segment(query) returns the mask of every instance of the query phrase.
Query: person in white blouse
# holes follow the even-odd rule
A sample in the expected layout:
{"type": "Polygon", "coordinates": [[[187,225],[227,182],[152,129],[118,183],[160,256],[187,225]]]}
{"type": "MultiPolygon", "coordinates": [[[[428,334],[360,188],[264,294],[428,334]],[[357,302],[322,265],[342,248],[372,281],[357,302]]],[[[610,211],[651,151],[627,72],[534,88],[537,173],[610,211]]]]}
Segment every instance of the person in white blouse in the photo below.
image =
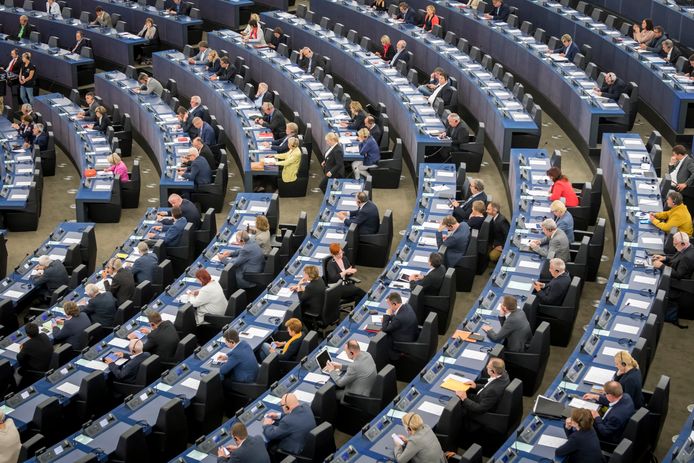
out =
{"type": "Polygon", "coordinates": [[[204,269],[200,269],[196,272],[195,277],[202,286],[199,290],[189,292],[189,301],[192,306],[196,308],[196,323],[199,325],[204,323],[204,318],[207,313],[218,315],[225,315],[227,304],[227,299],[219,282],[212,279],[208,271],[204,269]]]}
{"type": "Polygon", "coordinates": [[[62,19],[62,16],[60,7],[58,3],[54,0],[47,0],[46,5],[46,11],[50,16],[51,14],[54,18],[61,19],[62,19]]]}

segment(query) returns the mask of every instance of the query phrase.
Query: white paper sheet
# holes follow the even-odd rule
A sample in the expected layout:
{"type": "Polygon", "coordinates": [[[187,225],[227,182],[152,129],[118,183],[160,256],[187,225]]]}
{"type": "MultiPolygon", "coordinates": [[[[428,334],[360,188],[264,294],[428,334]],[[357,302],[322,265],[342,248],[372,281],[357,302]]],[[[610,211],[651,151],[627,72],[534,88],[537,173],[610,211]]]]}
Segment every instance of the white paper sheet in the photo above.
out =
{"type": "Polygon", "coordinates": [[[638,326],[629,325],[617,323],[612,330],[615,331],[631,334],[637,334],[639,330],[638,326]]]}
{"type": "Polygon", "coordinates": [[[129,341],[130,340],[113,337],[108,343],[110,345],[120,348],[127,348],[129,345],[129,341]]]}
{"type": "Polygon", "coordinates": [[[468,349],[463,350],[461,354],[462,357],[464,357],[477,360],[484,360],[486,357],[486,353],[478,350],[468,348],[468,349]]]}
{"type": "Polygon", "coordinates": [[[58,390],[67,394],[71,397],[79,391],[79,386],[77,386],[69,382],[65,382],[63,383],[57,387],[58,390]]]}
{"type": "Polygon", "coordinates": [[[187,388],[193,389],[193,390],[197,391],[200,383],[200,380],[199,380],[195,378],[189,377],[182,382],[181,385],[187,388]]]}
{"type": "Polygon", "coordinates": [[[530,283],[511,280],[508,285],[508,288],[511,289],[523,291],[530,291],[532,288],[532,284],[530,283]]]}
{"type": "Polygon", "coordinates": [[[573,398],[568,405],[574,408],[580,408],[597,411],[600,407],[599,403],[590,402],[577,398],[573,398]]]}
{"type": "Polygon", "coordinates": [[[444,406],[439,405],[429,401],[424,401],[419,405],[418,410],[438,416],[440,416],[444,410],[444,406]]]}
{"type": "Polygon", "coordinates": [[[311,393],[297,389],[293,391],[293,392],[299,401],[306,403],[311,404],[315,395],[311,393]]]}
{"type": "Polygon", "coordinates": [[[614,372],[615,371],[597,367],[590,367],[583,380],[583,381],[587,383],[596,384],[602,386],[607,382],[612,380],[614,376],[614,372]]]}
{"type": "Polygon", "coordinates": [[[327,375],[310,372],[304,377],[304,380],[311,383],[324,384],[331,378],[327,375]]]}
{"type": "Polygon", "coordinates": [[[553,448],[557,448],[565,443],[567,439],[559,437],[543,434],[538,441],[537,445],[549,447],[553,448]]]}
{"type": "Polygon", "coordinates": [[[282,310],[276,309],[266,309],[262,314],[262,316],[269,317],[284,317],[284,316],[286,312],[282,310]]]}

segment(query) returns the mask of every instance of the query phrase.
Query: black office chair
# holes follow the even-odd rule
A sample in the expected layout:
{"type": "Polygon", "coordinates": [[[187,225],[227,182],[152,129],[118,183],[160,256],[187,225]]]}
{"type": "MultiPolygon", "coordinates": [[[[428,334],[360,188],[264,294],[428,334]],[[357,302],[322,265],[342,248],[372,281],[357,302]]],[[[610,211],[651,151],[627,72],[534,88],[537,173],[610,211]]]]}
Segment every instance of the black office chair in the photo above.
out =
{"type": "MultiPolygon", "coordinates": [[[[651,454],[650,444],[651,439],[649,434],[651,430],[648,417],[649,411],[644,407],[642,407],[632,415],[627,424],[622,435],[622,439],[630,440],[633,444],[632,448],[633,453],[631,461],[635,463],[643,463],[650,462],[651,454]]],[[[604,455],[610,456],[617,446],[617,444],[610,442],[601,441],[600,444],[604,455]]]]}
{"type": "Polygon", "coordinates": [[[456,166],[456,170],[463,162],[466,166],[466,172],[479,172],[484,152],[485,134],[485,123],[480,121],[474,139],[461,145],[461,151],[452,151],[450,154],[452,160],[456,166]]]}
{"type": "Polygon", "coordinates": [[[227,174],[226,163],[223,162],[216,168],[214,182],[206,185],[198,185],[191,195],[191,201],[195,203],[200,203],[200,210],[206,210],[213,207],[216,213],[221,212],[224,205],[224,180],[227,174]]]}
{"type": "Polygon", "coordinates": [[[36,406],[31,420],[23,433],[27,437],[39,433],[43,435],[47,441],[55,442],[63,436],[64,430],[61,425],[64,418],[63,409],[57,397],[50,397],[40,403],[36,406]]]}
{"type": "MultiPolygon", "coordinates": [[[[572,181],[572,187],[581,201],[578,207],[581,207],[585,204],[588,208],[587,223],[585,227],[574,227],[576,228],[584,230],[589,226],[596,223],[600,209],[602,199],[603,185],[603,174],[602,169],[598,168],[594,174],[592,180],[589,182],[577,183],[572,181]],[[589,201],[585,203],[582,201],[584,195],[590,195],[589,201]]],[[[576,209],[571,209],[569,210],[573,211],[576,209]]]]}
{"type": "Polygon", "coordinates": [[[536,315],[538,323],[548,323],[551,328],[550,333],[550,344],[565,347],[569,344],[574,325],[579,308],[580,297],[582,290],[582,283],[580,277],[574,276],[561,304],[557,306],[544,305],[537,302],[536,315]]]}
{"type": "Polygon", "coordinates": [[[248,272],[244,274],[244,279],[249,282],[254,284],[255,286],[246,289],[249,300],[254,300],[266,286],[270,284],[281,270],[279,250],[278,248],[272,248],[270,252],[265,257],[265,264],[262,272],[248,272]]]}
{"type": "Polygon", "coordinates": [[[484,455],[492,454],[519,424],[523,415],[523,411],[522,382],[518,379],[513,379],[505,389],[501,399],[495,410],[476,416],[469,418],[482,428],[476,431],[463,436],[463,443],[461,446],[465,447],[467,441],[471,441],[477,443],[482,446],[484,455]]]}
{"type": "Polygon", "coordinates": [[[109,461],[115,463],[133,463],[143,461],[148,461],[148,448],[147,443],[143,429],[140,425],[133,425],[119,437],[117,446],[114,453],[109,456],[109,461]]]}
{"type": "Polygon", "coordinates": [[[483,463],[483,454],[481,446],[477,444],[471,444],[468,448],[463,454],[462,456],[458,455],[455,455],[448,459],[449,462],[458,463],[483,463]]]}
{"type": "Polygon", "coordinates": [[[643,390],[646,407],[649,411],[648,418],[648,425],[650,429],[648,434],[649,438],[649,447],[651,452],[655,452],[659,438],[668,414],[670,390],[670,377],[662,374],[653,392],[643,390]]]}
{"type": "Polygon", "coordinates": [[[194,231],[195,243],[195,255],[202,253],[217,233],[217,229],[215,217],[215,211],[213,208],[209,208],[202,214],[200,227],[194,231]]]}
{"type": "Polygon", "coordinates": [[[148,447],[152,455],[158,455],[160,461],[167,461],[184,451],[187,445],[188,429],[186,414],[181,398],[172,398],[159,409],[156,422],[152,428],[152,432],[147,437],[148,447]]]}
{"type": "Polygon", "coordinates": [[[66,415],[71,421],[74,426],[77,427],[85,422],[101,415],[111,408],[112,403],[104,374],[100,371],[93,371],[81,379],[79,390],[70,402],[66,415]]]}
{"type": "Polygon", "coordinates": [[[321,339],[316,331],[310,331],[305,334],[301,340],[300,346],[296,356],[296,360],[279,360],[280,370],[281,368],[281,374],[285,375],[291,371],[297,364],[298,366],[300,360],[306,357],[317,348],[320,343],[321,339]]]}
{"type": "MultiPolygon", "coordinates": [[[[319,461],[324,461],[327,456],[334,453],[336,449],[335,445],[333,425],[327,422],[323,422],[311,431],[307,437],[303,450],[300,455],[293,455],[297,462],[302,462],[309,463],[319,461]]],[[[281,456],[292,456],[278,449],[277,454],[281,456]]]]}
{"type": "Polygon", "coordinates": [[[633,458],[634,446],[631,440],[623,438],[612,453],[608,456],[609,455],[603,455],[609,458],[607,461],[609,463],[631,463],[634,461],[633,458]]]}
{"type": "Polygon", "coordinates": [[[163,259],[154,270],[153,277],[152,286],[152,290],[154,294],[160,294],[164,289],[167,286],[173,281],[173,273],[172,264],[169,259],[163,259]]]}
{"type": "MultiPolygon", "coordinates": [[[[604,247],[605,229],[605,218],[599,218],[592,231],[574,230],[574,238],[581,242],[586,236],[589,240],[588,249],[587,267],[586,274],[586,281],[595,281],[599,267],[601,262],[601,258],[604,247]]],[[[578,249],[577,243],[572,243],[571,247],[576,250],[578,249]]]]}
{"type": "Polygon", "coordinates": [[[595,223],[596,220],[590,221],[593,208],[592,182],[586,182],[581,185],[581,191],[579,195],[579,206],[567,207],[567,209],[571,214],[574,219],[574,228],[580,230],[586,230],[590,226],[595,223]]]}
{"type": "Polygon", "coordinates": [[[154,298],[155,294],[152,290],[151,283],[146,280],[136,285],[132,298],[133,307],[138,310],[148,303],[154,298]]]}
{"type": "Polygon", "coordinates": [[[20,452],[18,460],[20,462],[26,461],[34,457],[37,453],[42,453],[42,449],[44,449],[46,444],[44,437],[42,434],[39,433],[26,440],[21,444],[20,452]]]}
{"type": "Polygon", "coordinates": [[[7,358],[0,360],[0,394],[3,398],[11,391],[15,389],[14,369],[7,358]]]}
{"type": "Polygon", "coordinates": [[[396,368],[397,376],[398,380],[409,382],[418,374],[429,361],[434,354],[437,348],[438,338],[438,325],[437,314],[432,312],[426,318],[422,326],[417,340],[413,342],[403,342],[393,341],[392,344],[394,349],[401,353],[400,357],[397,361],[393,362],[396,368]]]}
{"type": "Polygon", "coordinates": [[[383,216],[378,232],[374,234],[362,234],[357,232],[358,249],[356,263],[368,267],[384,267],[390,255],[390,249],[393,237],[393,225],[392,210],[388,209],[383,216]]]}
{"type": "Polygon", "coordinates": [[[322,333],[323,338],[327,330],[339,321],[340,304],[342,291],[340,286],[326,287],[324,300],[320,313],[315,313],[307,311],[303,311],[303,318],[309,327],[322,333]]]}
{"type": "MultiPolygon", "coordinates": [[[[399,188],[401,174],[402,174],[403,159],[402,152],[402,140],[397,137],[392,151],[381,151],[381,158],[376,166],[369,169],[369,173],[372,177],[372,188],[378,188],[395,189],[399,188]]],[[[386,139],[387,146],[387,135],[385,132],[382,137],[386,139]]]]}
{"type": "Polygon", "coordinates": [[[139,203],[141,183],[140,166],[139,160],[134,160],[131,172],[129,172],[129,181],[121,183],[121,203],[123,208],[128,209],[135,209],[139,207],[139,203]]]}
{"type": "Polygon", "coordinates": [[[280,379],[281,375],[279,364],[279,359],[277,353],[270,353],[261,364],[255,381],[248,383],[243,383],[234,381],[230,378],[224,378],[224,384],[225,406],[227,411],[227,415],[232,416],[234,411],[244,407],[259,396],[269,388],[271,384],[280,379]]]}
{"type": "Polygon", "coordinates": [[[36,231],[38,227],[38,220],[40,215],[41,205],[41,196],[37,194],[37,186],[36,182],[32,182],[29,188],[29,193],[26,201],[26,205],[23,210],[13,211],[8,210],[4,212],[4,223],[6,228],[10,231],[36,231]]]}
{"type": "Polygon", "coordinates": [[[450,325],[456,298],[456,285],[455,268],[449,268],[446,272],[441,286],[437,294],[422,294],[422,286],[416,286],[414,290],[410,293],[410,298],[408,302],[413,308],[418,318],[419,323],[423,323],[427,315],[432,312],[436,313],[438,317],[438,332],[440,336],[446,333],[450,325]]]}
{"type": "Polygon", "coordinates": [[[396,372],[393,365],[387,365],[378,372],[376,380],[369,395],[365,396],[348,393],[345,393],[343,399],[339,404],[338,411],[340,418],[336,424],[339,430],[351,435],[355,434],[367,423],[372,419],[391,402],[397,393],[397,387],[396,372]]]}
{"type": "MultiPolygon", "coordinates": [[[[456,287],[457,291],[469,292],[471,290],[477,270],[478,245],[477,238],[480,230],[472,230],[465,255],[458,261],[454,267],[456,271],[456,287]]],[[[445,256],[446,250],[446,245],[442,244],[439,248],[438,252],[445,256]]]]}
{"type": "Polygon", "coordinates": [[[121,397],[125,397],[131,394],[135,394],[148,385],[155,381],[161,375],[161,364],[159,358],[156,354],[152,354],[140,364],[136,379],[133,383],[125,383],[114,380],[112,383],[112,388],[115,394],[121,397]]]}
{"type": "MultiPolygon", "coordinates": [[[[8,299],[0,301],[0,337],[3,337],[15,331],[19,328],[19,321],[12,301],[8,299]]],[[[0,386],[0,393],[2,390],[0,386]]]]}
{"type": "Polygon", "coordinates": [[[526,396],[533,396],[540,387],[549,358],[550,348],[550,334],[551,332],[549,323],[543,321],[538,326],[529,345],[525,352],[516,352],[504,351],[503,356],[510,376],[521,380],[523,385],[523,394],[526,396]]]}

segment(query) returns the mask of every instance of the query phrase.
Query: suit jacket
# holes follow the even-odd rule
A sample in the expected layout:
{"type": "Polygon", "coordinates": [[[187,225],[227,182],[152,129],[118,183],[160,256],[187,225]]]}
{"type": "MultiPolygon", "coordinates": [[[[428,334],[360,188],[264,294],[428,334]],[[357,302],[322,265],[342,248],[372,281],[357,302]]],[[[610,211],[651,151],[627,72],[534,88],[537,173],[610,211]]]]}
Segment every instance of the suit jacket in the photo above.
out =
{"type": "MultiPolygon", "coordinates": [[[[632,398],[635,410],[637,410],[643,406],[644,406],[643,389],[643,382],[641,372],[640,370],[634,368],[622,375],[614,374],[614,380],[618,381],[622,387],[624,394],[632,398]]],[[[599,404],[606,407],[610,405],[605,395],[600,394],[598,401],[599,404]]]]}
{"type": "Polygon", "coordinates": [[[550,239],[546,237],[541,240],[541,245],[536,252],[542,256],[546,257],[547,259],[558,258],[562,259],[565,262],[571,262],[569,249],[570,245],[569,241],[564,231],[559,228],[558,227],[550,239]]]}
{"type": "Polygon", "coordinates": [[[350,216],[344,220],[344,225],[348,228],[352,223],[356,224],[360,235],[365,235],[377,233],[380,226],[380,218],[377,206],[372,201],[368,201],[362,205],[362,207],[355,211],[350,211],[350,216]]]}
{"type": "Polygon", "coordinates": [[[617,78],[611,85],[604,83],[601,88],[601,95],[604,97],[609,98],[615,101],[619,100],[621,94],[627,92],[627,86],[625,82],[621,79],[617,78]]]}
{"type": "Polygon", "coordinates": [[[256,107],[261,108],[262,104],[268,102],[273,103],[274,99],[274,95],[272,92],[268,91],[260,95],[254,96],[253,100],[256,107]]]}
{"type": "Polygon", "coordinates": [[[602,453],[599,440],[595,429],[582,430],[576,431],[564,429],[567,437],[567,441],[555,450],[555,457],[566,457],[565,461],[568,463],[592,463],[602,461],[602,453]]]}
{"type": "Polygon", "coordinates": [[[502,375],[491,381],[487,380],[477,382],[477,386],[473,394],[468,394],[468,396],[462,403],[463,408],[467,411],[468,416],[473,415],[480,416],[487,412],[495,410],[503,395],[504,391],[510,382],[508,373],[504,372],[502,375]]]}
{"type": "Polygon", "coordinates": [[[428,100],[432,105],[436,98],[440,98],[443,100],[444,106],[449,107],[451,106],[454,92],[450,81],[447,81],[443,84],[436,88],[428,100]]]}
{"type": "Polygon", "coordinates": [[[255,355],[250,345],[246,341],[242,340],[227,354],[228,360],[220,367],[220,375],[233,381],[247,383],[255,381],[259,370],[255,355]]]}
{"type": "Polygon", "coordinates": [[[378,47],[377,52],[380,53],[383,60],[388,61],[392,60],[392,59],[395,54],[395,47],[396,46],[391,43],[386,50],[385,46],[381,45],[378,47]]]}
{"type": "Polygon", "coordinates": [[[109,119],[108,115],[104,114],[101,118],[96,120],[93,127],[95,130],[99,130],[105,134],[108,128],[111,124],[110,117],[109,119]]]}
{"type": "Polygon", "coordinates": [[[275,109],[270,115],[264,115],[263,117],[264,125],[272,131],[274,140],[281,139],[286,136],[286,121],[283,115],[279,110],[275,109]]]}
{"type": "Polygon", "coordinates": [[[129,269],[121,268],[112,278],[112,282],[105,281],[105,286],[106,290],[111,292],[117,298],[117,305],[119,306],[125,302],[132,299],[135,289],[135,283],[133,275],[129,269]]]}
{"type": "Polygon", "coordinates": [[[212,183],[212,172],[209,163],[205,158],[199,156],[194,160],[192,161],[189,170],[183,174],[183,178],[194,182],[195,187],[212,183]]]}
{"type": "Polygon", "coordinates": [[[608,411],[601,417],[595,417],[594,426],[600,440],[613,443],[617,443],[621,440],[623,432],[629,420],[635,411],[632,398],[627,394],[623,394],[620,400],[608,409],[608,411]]]}
{"type": "Polygon", "coordinates": [[[532,332],[528,321],[525,312],[519,308],[505,317],[500,317],[501,327],[498,333],[492,329],[487,332],[487,336],[491,341],[498,342],[504,342],[507,351],[514,352],[525,352],[527,345],[532,337],[532,332]]]}
{"type": "Polygon", "coordinates": [[[150,252],[136,259],[131,268],[132,273],[136,283],[140,283],[146,280],[152,282],[154,277],[154,271],[159,264],[157,256],[155,253],[150,252]]]}
{"type": "Polygon", "coordinates": [[[664,57],[665,61],[670,63],[674,66],[681,54],[680,50],[675,46],[673,44],[673,48],[670,52],[670,56],[668,60],[667,55],[664,57]]]}
{"type": "Polygon", "coordinates": [[[211,125],[203,121],[203,124],[198,134],[204,144],[208,146],[216,145],[216,136],[214,130],[211,125]]]}
{"type": "Polygon", "coordinates": [[[315,52],[311,58],[304,56],[299,57],[298,66],[306,72],[312,74],[316,67],[322,66],[322,61],[318,55],[315,52]]]}
{"type": "Polygon", "coordinates": [[[325,165],[323,168],[325,173],[331,172],[332,176],[331,178],[343,178],[345,175],[344,161],[344,157],[343,150],[339,143],[334,146],[330,152],[326,154],[325,161],[325,165]]]}
{"type": "Polygon", "coordinates": [[[67,285],[69,281],[69,276],[62,262],[54,259],[44,270],[42,275],[36,275],[32,277],[32,283],[46,294],[49,294],[58,288],[63,285],[67,285]]]}
{"type": "MultiPolygon", "coordinates": [[[[296,361],[301,360],[297,358],[302,342],[304,338],[304,333],[301,333],[301,337],[294,339],[291,343],[285,344],[284,348],[277,350],[278,358],[285,361],[296,361]]],[[[322,277],[317,279],[322,280],[322,277]]]]}
{"type": "Polygon", "coordinates": [[[46,132],[41,132],[33,141],[33,145],[34,145],[39,147],[40,151],[46,151],[48,148],[48,136],[46,132]]]}
{"type": "Polygon", "coordinates": [[[672,273],[671,277],[675,279],[690,279],[694,270],[694,245],[691,245],[681,251],[676,253],[674,256],[666,258],[665,263],[669,265],[672,269],[672,273]]]}
{"type": "Polygon", "coordinates": [[[277,447],[287,453],[296,455],[302,452],[309,433],[316,427],[316,422],[311,409],[308,404],[303,403],[293,409],[290,413],[284,414],[281,418],[270,425],[263,426],[263,434],[268,444],[279,440],[277,447]]]}
{"type": "Polygon", "coordinates": [[[158,355],[162,362],[173,362],[175,359],[175,355],[180,338],[172,322],[164,319],[158,326],[158,327],[147,334],[146,341],[143,346],[143,351],[158,355]]]}
{"type": "Polygon", "coordinates": [[[361,128],[365,128],[365,123],[366,115],[365,111],[361,111],[352,117],[347,127],[350,130],[357,131],[361,129],[361,128]]]}
{"type": "Polygon", "coordinates": [[[322,310],[324,302],[326,287],[325,281],[320,276],[306,285],[304,291],[298,293],[299,301],[300,299],[302,313],[307,314],[320,314],[322,310]]]}
{"type": "Polygon", "coordinates": [[[199,135],[199,130],[192,124],[193,120],[197,117],[203,118],[204,112],[202,105],[198,105],[197,107],[189,109],[187,119],[182,124],[182,130],[190,136],[188,137],[194,138],[199,135]]]}
{"type": "Polygon", "coordinates": [[[396,360],[400,357],[400,353],[396,350],[392,344],[394,342],[412,342],[418,339],[419,329],[417,317],[412,307],[408,304],[403,304],[399,309],[395,315],[383,315],[382,327],[382,331],[388,334],[388,337],[391,343],[389,347],[389,356],[392,361],[396,360]]]}
{"type": "Polygon", "coordinates": [[[56,344],[63,342],[71,345],[73,350],[80,350],[86,347],[83,343],[81,338],[82,334],[91,324],[89,317],[84,313],[80,313],[77,317],[73,317],[65,320],[62,329],[55,327],[53,330],[53,342],[56,344]]]}
{"type": "MultiPolygon", "coordinates": [[[[676,178],[672,180],[679,184],[680,183],[686,183],[687,187],[681,191],[682,195],[691,197],[694,196],[694,159],[692,159],[691,155],[688,155],[680,161],[682,164],[677,173],[676,178]]],[[[676,166],[669,166],[669,172],[673,172],[676,166]]]]}
{"type": "Polygon", "coordinates": [[[510,14],[510,10],[508,6],[503,2],[499,7],[493,7],[491,13],[492,19],[498,21],[507,21],[510,14]]]}
{"type": "Polygon", "coordinates": [[[410,56],[407,52],[406,48],[401,51],[398,52],[397,49],[391,60],[391,66],[396,66],[398,61],[402,60],[403,61],[407,64],[409,64],[409,60],[410,56]]]}
{"type": "Polygon", "coordinates": [[[557,227],[564,231],[570,243],[574,242],[575,238],[574,231],[574,221],[571,214],[568,210],[561,218],[553,217],[557,225],[557,227]]]}
{"type": "Polygon", "coordinates": [[[440,265],[439,267],[433,268],[419,281],[410,281],[410,287],[413,291],[417,285],[422,287],[421,295],[438,295],[440,289],[444,280],[445,274],[447,270],[444,265],[440,265]]]}
{"type": "MultiPolygon", "coordinates": [[[[96,119],[96,109],[99,105],[95,98],[90,105],[86,108],[84,112],[86,113],[83,120],[88,121],[95,121],[96,119]]],[[[80,42],[85,46],[87,46],[88,45],[83,43],[87,40],[85,39],[84,39],[80,42]]]]}
{"type": "Polygon", "coordinates": [[[201,215],[199,211],[195,205],[191,201],[187,199],[183,199],[180,207],[182,212],[183,217],[187,219],[187,223],[193,223],[193,229],[197,229],[199,227],[201,219],[201,215]]]}
{"type": "Polygon", "coordinates": [[[218,166],[213,154],[209,146],[203,144],[202,148],[201,148],[199,153],[199,157],[204,158],[207,162],[211,170],[215,170],[218,166]]]}
{"type": "Polygon", "coordinates": [[[446,463],[447,461],[438,439],[436,435],[428,425],[425,425],[414,433],[408,436],[408,443],[404,446],[394,446],[394,454],[397,462],[424,463],[446,463]]]}
{"type": "Polygon", "coordinates": [[[500,213],[499,213],[496,218],[492,220],[490,234],[490,242],[492,243],[492,247],[500,246],[504,246],[508,233],[510,229],[510,224],[506,218],[500,213]]]}
{"type": "MultiPolygon", "coordinates": [[[[338,282],[342,280],[340,275],[341,271],[340,268],[333,257],[328,262],[326,267],[327,273],[327,280],[328,284],[333,284],[338,282]]],[[[343,255],[343,264],[345,269],[350,268],[351,264],[346,255],[343,255]]]]}
{"type": "Polygon", "coordinates": [[[666,40],[667,36],[664,34],[662,34],[661,37],[654,37],[645,49],[649,51],[657,54],[661,54],[662,52],[662,42],[666,40]]]}
{"type": "Polygon", "coordinates": [[[253,241],[249,241],[235,254],[231,261],[232,265],[235,267],[236,271],[242,274],[249,272],[259,272],[263,270],[265,262],[265,257],[263,252],[259,245],[253,241]]]}
{"type": "Polygon", "coordinates": [[[280,138],[272,141],[271,144],[271,148],[274,152],[279,153],[284,153],[288,151],[288,140],[290,136],[285,134],[285,137],[280,138]]]}
{"type": "Polygon", "coordinates": [[[95,20],[90,24],[96,25],[100,25],[98,26],[112,28],[113,26],[111,19],[110,14],[104,11],[101,17],[95,17],[95,20]]]}
{"type": "Polygon", "coordinates": [[[113,327],[116,309],[116,298],[109,292],[99,294],[90,300],[86,306],[82,311],[88,315],[93,323],[98,323],[102,325],[102,327],[113,327]]]}
{"type": "Polygon", "coordinates": [[[416,25],[418,24],[418,20],[416,12],[411,8],[408,8],[404,14],[403,13],[399,11],[397,15],[398,19],[404,19],[405,23],[408,24],[412,25],[416,25]]]}
{"type": "Polygon", "coordinates": [[[175,11],[179,15],[188,15],[187,7],[186,3],[182,0],[178,4],[171,0],[167,0],[164,7],[165,10],[171,10],[175,11]]]}
{"type": "Polygon", "coordinates": [[[137,379],[139,368],[143,361],[150,357],[150,353],[144,352],[138,355],[130,357],[128,361],[125,364],[118,366],[113,362],[108,365],[110,371],[116,381],[123,383],[133,384],[137,379]]]}
{"type": "Polygon", "coordinates": [[[210,49],[208,47],[204,50],[199,49],[198,53],[193,57],[192,58],[196,64],[204,64],[207,62],[210,49]]]}
{"type": "Polygon", "coordinates": [[[563,53],[566,58],[572,63],[576,54],[580,52],[578,46],[572,41],[568,47],[564,46],[561,46],[554,50],[555,53],[563,53]]]}
{"type": "Polygon", "coordinates": [[[454,208],[452,215],[460,222],[468,220],[469,217],[472,211],[472,206],[473,202],[479,200],[483,201],[486,205],[487,201],[487,197],[486,192],[482,191],[472,196],[471,196],[466,200],[458,207],[454,208]]]}
{"type": "Polygon", "coordinates": [[[253,436],[249,435],[236,450],[231,453],[229,457],[218,457],[218,463],[270,463],[271,461],[265,444],[261,436],[253,436]]]}
{"type": "Polygon", "coordinates": [[[563,301],[564,297],[570,286],[571,282],[571,277],[566,271],[555,278],[553,278],[538,292],[537,297],[540,304],[547,305],[560,305],[563,301]]]}
{"type": "Polygon", "coordinates": [[[216,75],[219,81],[232,81],[237,73],[237,69],[234,65],[230,63],[226,69],[222,67],[216,71],[216,75]]]}
{"type": "Polygon", "coordinates": [[[75,43],[71,49],[72,52],[76,54],[80,54],[83,47],[87,45],[87,41],[84,37],[80,40],[75,42],[75,43]]]}
{"type": "MultiPolygon", "coordinates": [[[[24,27],[24,31],[22,32],[20,24],[18,31],[16,38],[20,39],[30,39],[31,31],[32,33],[35,29],[34,25],[27,23],[24,27]],[[20,31],[22,34],[20,37],[20,31]]],[[[21,65],[21,60],[19,60],[19,64],[21,65]]]]}
{"type": "Polygon", "coordinates": [[[17,354],[17,360],[20,374],[27,370],[39,371],[43,372],[48,371],[52,357],[53,351],[53,345],[49,337],[44,333],[39,333],[39,335],[29,339],[22,344],[22,348],[17,354]]]}
{"type": "Polygon", "coordinates": [[[380,147],[381,142],[383,134],[382,128],[377,124],[373,124],[375,125],[370,129],[369,129],[371,137],[374,139],[379,146],[380,147]]]}
{"type": "Polygon", "coordinates": [[[368,396],[372,393],[372,389],[377,377],[377,369],[374,360],[370,353],[361,351],[351,364],[348,365],[346,371],[341,375],[339,371],[331,371],[330,375],[333,379],[337,387],[344,389],[346,393],[364,396],[368,396]]]}
{"type": "Polygon", "coordinates": [[[163,241],[166,246],[178,246],[181,239],[185,230],[185,228],[188,222],[185,217],[181,217],[172,224],[167,226],[168,225],[163,225],[164,235],[163,241]]]}
{"type": "Polygon", "coordinates": [[[451,151],[461,151],[463,144],[468,143],[470,138],[468,128],[466,124],[461,120],[456,127],[452,127],[451,125],[447,125],[446,136],[451,139],[451,151]]]}
{"type": "Polygon", "coordinates": [[[380,148],[377,142],[373,137],[369,136],[364,142],[360,142],[359,145],[360,154],[365,158],[363,162],[365,166],[372,166],[377,164],[380,159],[380,148]]]}
{"type": "Polygon", "coordinates": [[[440,247],[443,243],[447,246],[444,258],[446,267],[454,267],[465,255],[469,243],[471,231],[469,226],[463,221],[453,233],[449,233],[445,240],[443,238],[442,232],[436,232],[437,246],[440,247]]]}

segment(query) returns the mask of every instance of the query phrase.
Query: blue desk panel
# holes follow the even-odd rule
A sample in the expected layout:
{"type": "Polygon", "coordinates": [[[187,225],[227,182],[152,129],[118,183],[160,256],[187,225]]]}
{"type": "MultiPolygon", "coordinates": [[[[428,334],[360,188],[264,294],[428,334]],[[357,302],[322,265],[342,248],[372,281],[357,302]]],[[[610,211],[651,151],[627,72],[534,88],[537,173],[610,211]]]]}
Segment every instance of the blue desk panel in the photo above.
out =
{"type": "Polygon", "coordinates": [[[689,416],[682,428],[679,434],[674,441],[672,446],[662,461],[664,463],[686,463],[694,461],[694,410],[689,416]]]}
{"type": "Polygon", "coordinates": [[[22,210],[26,209],[32,195],[36,196],[42,193],[41,188],[37,188],[37,182],[42,182],[37,166],[34,160],[34,154],[32,150],[23,148],[24,139],[18,135],[18,131],[12,127],[12,123],[3,117],[0,121],[0,154],[2,158],[0,165],[0,210],[22,210]]]}

